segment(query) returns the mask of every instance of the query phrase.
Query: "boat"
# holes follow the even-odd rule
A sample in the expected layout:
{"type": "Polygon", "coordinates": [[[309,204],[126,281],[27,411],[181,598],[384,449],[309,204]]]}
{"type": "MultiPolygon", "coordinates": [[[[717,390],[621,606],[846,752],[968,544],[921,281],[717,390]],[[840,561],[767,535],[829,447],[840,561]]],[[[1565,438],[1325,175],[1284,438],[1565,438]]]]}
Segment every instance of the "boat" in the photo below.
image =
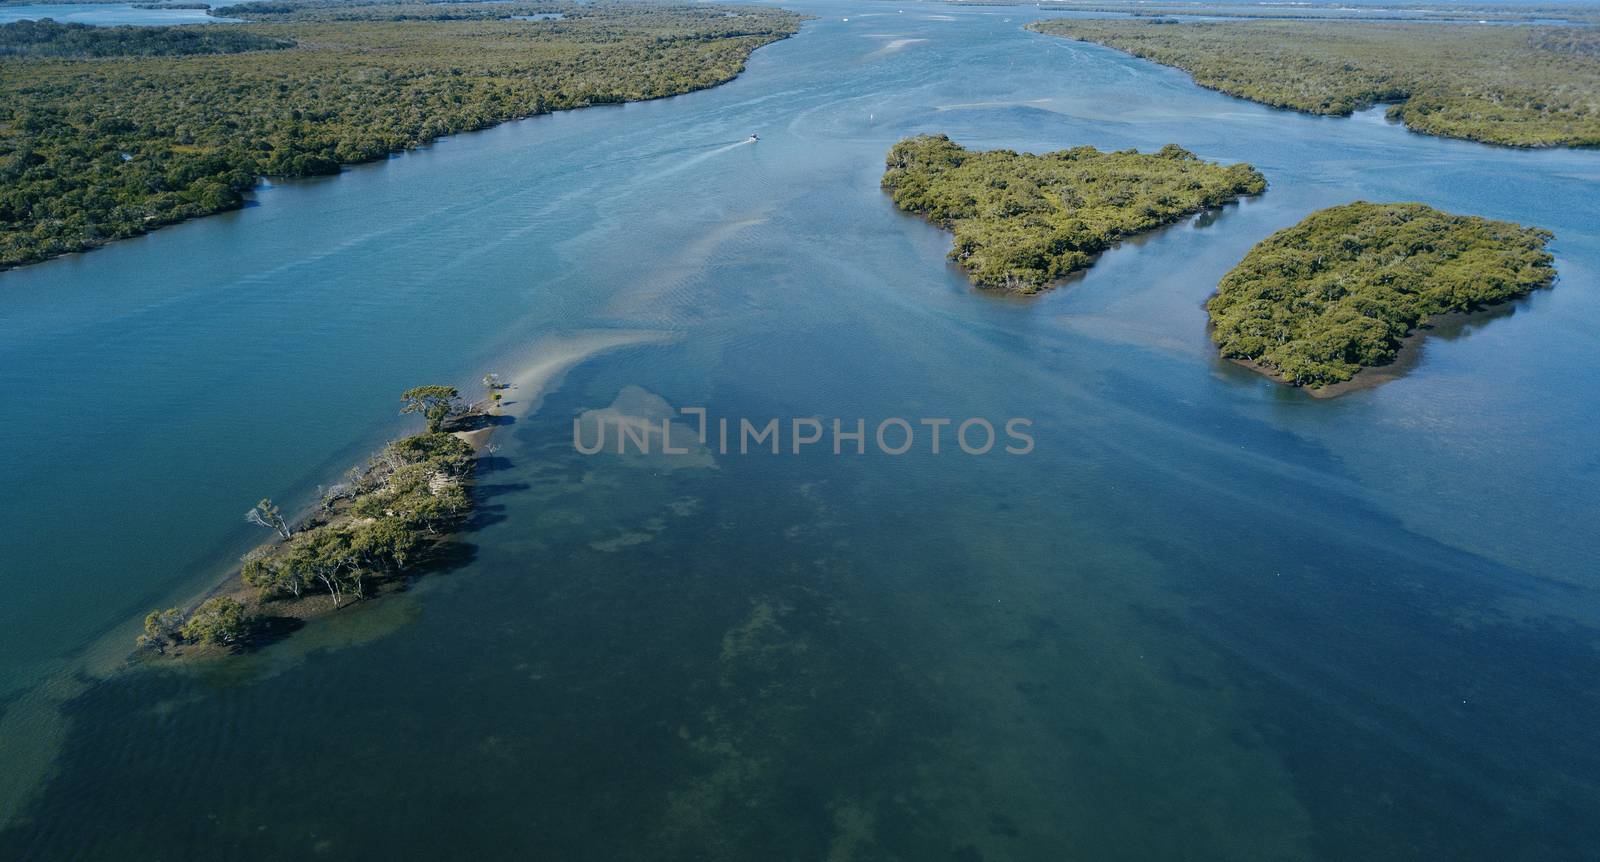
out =
{"type": "Polygon", "coordinates": [[[746,141],[746,142],[751,143],[755,143],[759,141],[759,135],[756,133],[752,133],[746,141]]]}

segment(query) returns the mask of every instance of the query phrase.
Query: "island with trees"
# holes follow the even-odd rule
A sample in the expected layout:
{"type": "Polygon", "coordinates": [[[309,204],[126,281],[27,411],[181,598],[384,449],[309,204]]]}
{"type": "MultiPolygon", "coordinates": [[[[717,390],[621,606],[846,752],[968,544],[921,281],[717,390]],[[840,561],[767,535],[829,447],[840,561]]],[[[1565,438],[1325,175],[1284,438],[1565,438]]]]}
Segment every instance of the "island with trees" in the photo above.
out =
{"type": "Polygon", "coordinates": [[[1035,294],[1068,274],[1091,266],[1095,256],[1120,240],[1265,190],[1267,180],[1249,164],[1222,165],[1204,161],[1171,143],[1152,155],[1130,150],[1105,152],[1086,146],[1038,155],[1003,150],[969,151],[942,134],[904,139],[890,150],[882,183],[899,209],[918,214],[955,234],[950,256],[978,286],[1035,294]]]}
{"type": "Polygon", "coordinates": [[[1475,311],[1551,284],[1555,278],[1554,259],[1544,248],[1553,235],[1546,231],[1507,222],[1442,212],[1422,204],[1357,202],[1322,210],[1258,243],[1222,281],[1207,305],[1214,340],[1224,357],[1240,361],[1292,385],[1319,388],[1353,378],[1361,369],[1393,361],[1405,337],[1435,314],[1475,311]]]}
{"type": "Polygon", "coordinates": [[[1600,147],[1600,29],[1593,26],[1478,26],[1467,24],[1382,23],[1373,21],[1224,21],[1053,19],[1030,25],[1041,33],[1100,44],[1189,72],[1199,85],[1272,106],[1340,117],[1379,104],[1389,104],[1387,115],[1419,133],[1518,147],[1600,147]]]}
{"type": "Polygon", "coordinates": [[[0,269],[94,247],[174,222],[238,207],[261,177],[299,177],[337,173],[342,165],[378,159],[450,134],[558,110],[663,97],[713,86],[735,78],[753,50],[798,31],[800,15],[765,7],[606,2],[386,3],[273,0],[212,10],[247,23],[164,27],[89,28],[43,22],[0,24],[0,269]]]}
{"type": "Polygon", "coordinates": [[[150,611],[138,640],[142,655],[194,657],[245,649],[273,640],[307,620],[382,594],[436,563],[443,541],[462,525],[474,506],[470,486],[485,433],[492,428],[503,386],[493,374],[486,377],[487,398],[468,406],[453,386],[421,386],[402,394],[402,413],[422,415],[425,431],[390,443],[344,481],[325,489],[314,512],[293,521],[270,499],[262,499],[244,515],[247,521],[271,531],[272,540],[246,554],[237,570],[212,593],[186,611],[175,607],[150,611]]]}

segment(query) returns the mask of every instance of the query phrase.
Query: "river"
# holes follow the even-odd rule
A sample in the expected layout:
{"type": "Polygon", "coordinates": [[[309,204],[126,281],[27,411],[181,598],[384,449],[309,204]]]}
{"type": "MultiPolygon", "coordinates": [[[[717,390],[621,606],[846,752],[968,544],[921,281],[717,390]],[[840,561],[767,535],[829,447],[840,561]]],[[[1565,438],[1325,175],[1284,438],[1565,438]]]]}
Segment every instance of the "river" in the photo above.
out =
{"type": "Polygon", "coordinates": [[[226,23],[236,22],[237,19],[210,16],[204,8],[141,7],[130,3],[55,3],[0,6],[0,24],[24,20],[50,19],[62,23],[95,25],[99,26],[138,25],[142,26],[226,23]]]}
{"type": "Polygon", "coordinates": [[[224,850],[231,859],[476,857],[649,859],[1476,858],[1580,855],[1600,842],[1597,715],[1600,365],[1600,152],[1512,150],[1414,135],[1371,112],[1344,120],[1285,113],[1197,88],[1184,75],[1104,49],[1024,32],[1033,8],[810,1],[802,34],[758,51],[735,82],[681,97],[512,122],[327,178],[263,186],[250,207],[0,275],[0,487],[0,809],[0,858],[173,858],[224,850]],[[117,671],[145,610],[190,597],[265,534],[241,516],[262,495],[296,508],[410,422],[394,414],[404,387],[525,371],[456,568],[250,657],[197,668],[117,671]],[[1355,200],[1410,201],[1552,229],[1560,281],[1490,317],[1430,334],[1402,377],[1336,399],[1316,400],[1216,358],[1201,303],[1252,244],[1319,208],[1355,200]],[[1252,162],[1272,183],[1265,195],[1112,249],[1082,278],[1027,300],[978,292],[944,259],[950,236],[895,209],[878,187],[885,151],[903,135],[942,131],[971,148],[1156,148],[1173,141],[1208,159],[1252,162]],[[574,416],[703,405],[714,419],[1029,418],[1037,447],[1028,455],[909,452],[583,456],[571,446],[574,416]]]}

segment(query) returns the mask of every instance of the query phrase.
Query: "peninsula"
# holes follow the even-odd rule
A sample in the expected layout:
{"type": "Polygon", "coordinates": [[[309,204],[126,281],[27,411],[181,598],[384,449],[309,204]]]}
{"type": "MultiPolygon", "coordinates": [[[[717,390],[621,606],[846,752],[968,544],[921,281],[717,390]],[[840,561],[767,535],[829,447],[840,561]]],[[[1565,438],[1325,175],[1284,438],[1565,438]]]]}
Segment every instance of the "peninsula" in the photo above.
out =
{"type": "Polygon", "coordinates": [[[247,553],[238,569],[208,597],[187,611],[178,608],[156,609],[146,617],[138,646],[149,653],[189,657],[248,648],[275,639],[303,622],[399,585],[438,557],[442,540],[462,524],[474,506],[469,489],[480,448],[493,423],[502,386],[493,374],[486,377],[487,399],[467,407],[453,386],[421,386],[402,394],[403,412],[423,415],[426,432],[391,442],[365,465],[351,471],[348,480],[326,489],[315,512],[292,523],[270,499],[261,500],[245,514],[248,521],[272,531],[274,540],[247,553]]]}
{"type": "Polygon", "coordinates": [[[1419,133],[1518,147],[1600,147],[1600,27],[1482,26],[1467,24],[1382,23],[1371,21],[1273,21],[1179,22],[1171,19],[1141,20],[1054,19],[1031,24],[1037,32],[1100,44],[1189,72],[1199,85],[1268,105],[1317,114],[1342,116],[1378,104],[1390,104],[1387,115],[1419,133]]]}
{"type": "Polygon", "coordinates": [[[1267,180],[1248,164],[1222,165],[1204,161],[1171,143],[1152,155],[1131,150],[1104,152],[1088,146],[1037,155],[1001,150],[974,153],[941,135],[910,137],[891,148],[882,184],[900,209],[920,215],[955,234],[951,256],[979,286],[1033,294],[1073,272],[1090,267],[1095,256],[1119,240],[1264,190],[1267,180]]]}
{"type": "Polygon", "coordinates": [[[342,165],[375,160],[447,135],[557,110],[664,97],[718,85],[738,75],[751,51],[798,31],[800,15],[763,7],[633,3],[340,3],[271,1],[212,10],[247,23],[165,27],[87,27],[27,21],[0,26],[0,269],[91,248],[178,221],[239,207],[261,177],[299,177],[337,173],[342,165]]]}

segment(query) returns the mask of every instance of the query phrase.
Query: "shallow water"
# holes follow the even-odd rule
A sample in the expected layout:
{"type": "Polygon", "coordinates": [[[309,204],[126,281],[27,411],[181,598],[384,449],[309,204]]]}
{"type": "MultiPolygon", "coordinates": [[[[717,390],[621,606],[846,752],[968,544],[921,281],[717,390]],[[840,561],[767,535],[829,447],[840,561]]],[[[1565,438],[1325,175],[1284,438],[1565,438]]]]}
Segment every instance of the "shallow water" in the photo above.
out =
{"type": "Polygon", "coordinates": [[[1596,595],[1600,317],[1600,152],[1522,152],[1416,136],[1372,113],[1341,120],[1278,112],[1196,88],[1180,72],[1020,30],[1033,10],[827,3],[800,36],[761,50],[734,83],[680,98],[516,122],[325,179],[264,188],[256,206],[0,276],[0,387],[12,395],[0,452],[0,501],[0,728],[12,828],[0,835],[0,858],[173,856],[225,847],[232,858],[544,855],[549,858],[1500,858],[1580,855],[1597,842],[1596,595]],[[460,567],[247,659],[203,668],[111,674],[145,609],[185,597],[261,536],[240,515],[264,493],[296,506],[406,423],[390,416],[403,387],[542,366],[554,379],[513,392],[528,411],[500,438],[460,567]],[[1318,208],[1357,199],[1409,200],[1553,229],[1561,281],[1492,318],[1431,337],[1404,378],[1320,402],[1214,358],[1201,303],[1250,245],[1318,208]],[[1186,147],[1209,159],[1252,161],[1273,183],[1266,195],[1112,250],[1085,276],[1032,300],[976,293],[943,259],[949,236],[895,210],[877,186],[885,150],[903,135],[937,130],[973,147],[1186,147]],[[570,444],[574,416],[658,399],[734,418],[1029,417],[1038,445],[1031,455],[803,455],[579,456],[570,444]]]}
{"type": "Polygon", "coordinates": [[[209,16],[206,9],[142,8],[126,3],[113,3],[97,4],[80,3],[76,4],[35,4],[0,6],[0,24],[23,20],[53,19],[58,22],[104,26],[127,25],[170,25],[208,23],[226,23],[238,20],[209,16]]]}

